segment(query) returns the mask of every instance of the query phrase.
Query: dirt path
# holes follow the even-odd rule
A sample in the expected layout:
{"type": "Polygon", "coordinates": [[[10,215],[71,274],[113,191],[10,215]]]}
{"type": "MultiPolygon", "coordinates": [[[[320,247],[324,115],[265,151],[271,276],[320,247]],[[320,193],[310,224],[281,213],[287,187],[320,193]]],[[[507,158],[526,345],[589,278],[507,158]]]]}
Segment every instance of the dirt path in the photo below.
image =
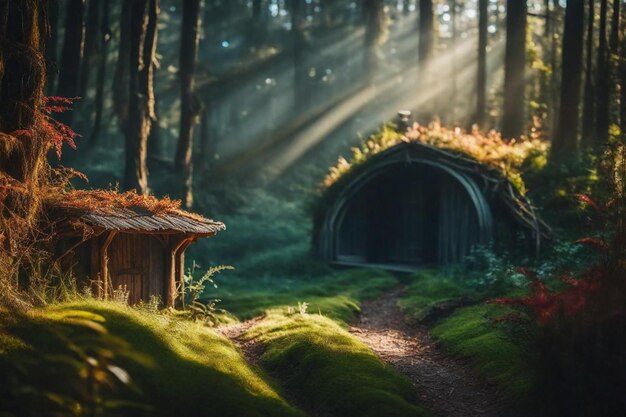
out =
{"type": "Polygon", "coordinates": [[[495,389],[483,383],[463,364],[444,355],[436,346],[425,327],[408,326],[397,304],[397,299],[403,290],[399,289],[391,292],[378,299],[363,303],[359,322],[350,328],[351,333],[372,349],[385,361],[407,376],[417,389],[421,404],[436,416],[473,417],[510,417],[516,415],[507,402],[495,389]]]}

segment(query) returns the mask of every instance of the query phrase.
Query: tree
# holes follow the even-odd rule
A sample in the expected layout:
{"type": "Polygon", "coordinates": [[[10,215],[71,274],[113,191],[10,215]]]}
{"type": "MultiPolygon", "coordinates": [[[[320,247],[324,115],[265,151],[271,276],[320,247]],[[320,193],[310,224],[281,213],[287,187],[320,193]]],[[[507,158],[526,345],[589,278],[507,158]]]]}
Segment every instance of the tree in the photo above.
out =
{"type": "Polygon", "coordinates": [[[130,65],[129,78],[129,103],[126,136],[126,150],[124,184],[125,189],[134,189],[140,194],[145,195],[149,194],[148,181],[147,158],[147,144],[152,122],[155,118],[154,109],[153,72],[155,59],[157,35],[157,21],[159,10],[158,0],[132,0],[130,24],[129,61],[130,65]]]}
{"type": "Polygon", "coordinates": [[[555,133],[550,156],[553,161],[563,161],[575,156],[578,144],[578,131],[580,96],[580,91],[582,76],[584,23],[584,0],[568,0],[566,9],[563,39],[562,74],[560,108],[557,127],[555,133]]]}
{"type": "Polygon", "coordinates": [[[620,42],[620,10],[621,0],[613,0],[613,8],[611,28],[609,46],[612,54],[619,54],[620,42]]]}
{"type": "MultiPolygon", "coordinates": [[[[84,13],[84,0],[67,0],[64,41],[60,65],[60,71],[58,80],[57,95],[64,97],[72,98],[76,97],[80,94],[79,87],[82,61],[83,57],[84,23],[83,25],[84,13]]],[[[67,123],[71,122],[72,116],[72,112],[68,112],[63,115],[62,120],[67,123]]]]}
{"type": "Polygon", "coordinates": [[[518,137],[524,133],[525,119],[524,113],[525,97],[525,75],[526,53],[526,35],[527,7],[525,1],[513,0],[507,0],[506,31],[505,72],[503,113],[502,120],[502,135],[506,138],[513,138],[518,137]]]}
{"type": "Polygon", "coordinates": [[[292,59],[294,71],[294,88],[293,86],[295,104],[294,108],[298,113],[306,108],[307,94],[307,86],[308,82],[305,65],[305,53],[306,43],[303,31],[301,26],[302,16],[302,0],[291,0],[290,4],[291,8],[291,37],[292,59]]]}
{"type": "Polygon", "coordinates": [[[111,38],[111,32],[109,18],[109,7],[107,3],[101,2],[101,18],[100,25],[98,55],[98,67],[96,91],[95,104],[95,110],[94,123],[89,143],[92,147],[98,142],[101,129],[104,104],[104,86],[105,82],[108,53],[108,44],[111,38]]]}
{"type": "Polygon", "coordinates": [[[589,145],[593,143],[593,138],[595,126],[595,94],[593,77],[594,35],[595,11],[595,0],[588,0],[586,54],[584,89],[583,117],[582,126],[582,144],[589,145]]]}
{"type": "Polygon", "coordinates": [[[124,0],[120,16],[120,26],[118,52],[118,56],[113,81],[113,99],[114,109],[119,127],[125,133],[128,116],[129,96],[128,85],[129,87],[130,57],[130,23],[133,0],[124,0]]]}
{"type": "Polygon", "coordinates": [[[0,68],[0,208],[0,293],[0,300],[14,302],[16,265],[17,258],[27,256],[29,242],[39,221],[42,189],[47,183],[46,154],[49,148],[48,138],[40,123],[44,103],[45,65],[43,57],[43,47],[47,35],[45,22],[47,17],[38,0],[26,0],[18,2],[11,0],[0,0],[0,68]]]}
{"type": "Polygon", "coordinates": [[[364,6],[365,28],[365,36],[364,40],[365,44],[364,59],[364,71],[367,79],[372,80],[379,66],[380,45],[384,42],[386,35],[386,18],[384,10],[384,4],[383,0],[365,0],[364,6]]]}
{"type": "Polygon", "coordinates": [[[193,178],[193,161],[192,157],[193,143],[193,129],[197,121],[201,108],[200,101],[195,92],[194,83],[194,75],[197,64],[198,48],[200,29],[200,0],[188,0],[183,3],[183,11],[180,56],[181,104],[181,110],[180,133],[175,163],[177,170],[183,174],[183,200],[186,207],[190,208],[193,204],[193,192],[192,188],[193,178]]]}
{"type": "Polygon", "coordinates": [[[621,47],[621,52],[619,62],[620,86],[621,84],[620,93],[620,124],[621,140],[623,144],[626,143],[626,36],[622,36],[621,47]]]}
{"type": "Polygon", "coordinates": [[[48,0],[48,13],[49,33],[45,40],[45,53],[47,82],[47,90],[50,95],[54,95],[58,73],[58,69],[57,65],[58,57],[57,48],[58,42],[59,0],[48,0]]]}
{"type": "Polygon", "coordinates": [[[424,71],[432,55],[434,46],[434,21],[433,0],[419,0],[419,34],[418,55],[420,68],[424,71]]]}
{"type": "Polygon", "coordinates": [[[489,21],[488,10],[489,0],[479,0],[478,4],[479,12],[478,56],[477,89],[476,109],[473,123],[483,127],[485,122],[487,109],[487,53],[488,31],[488,19],[489,21]]]}
{"type": "Polygon", "coordinates": [[[94,0],[89,0],[87,9],[86,26],[89,30],[85,30],[84,37],[84,41],[83,54],[80,72],[79,85],[79,91],[78,95],[81,97],[86,97],[91,70],[94,65],[97,55],[99,32],[96,28],[98,27],[101,2],[94,0]]]}
{"type": "Polygon", "coordinates": [[[605,143],[608,138],[609,122],[609,103],[610,87],[609,85],[610,69],[608,61],[607,28],[607,14],[608,0],[600,0],[600,17],[599,40],[597,63],[596,116],[595,142],[605,143]]]}

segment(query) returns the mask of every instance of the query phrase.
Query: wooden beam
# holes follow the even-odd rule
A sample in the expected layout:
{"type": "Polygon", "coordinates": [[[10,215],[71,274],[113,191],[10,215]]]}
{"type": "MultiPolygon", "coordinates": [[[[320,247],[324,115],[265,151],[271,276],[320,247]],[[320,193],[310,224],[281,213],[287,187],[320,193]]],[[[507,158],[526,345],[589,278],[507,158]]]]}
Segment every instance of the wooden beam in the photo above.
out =
{"type": "Polygon", "coordinates": [[[177,253],[186,241],[186,237],[180,237],[176,239],[170,239],[169,252],[166,256],[166,298],[166,307],[174,307],[177,296],[177,290],[176,286],[177,278],[177,253]]]}
{"type": "Polygon", "coordinates": [[[109,275],[108,266],[108,249],[113,239],[116,235],[118,231],[110,231],[106,237],[104,242],[100,248],[100,285],[99,287],[100,297],[106,299],[108,298],[109,286],[108,287],[109,282],[108,273],[109,275]]]}
{"type": "Polygon", "coordinates": [[[184,263],[185,257],[184,257],[186,249],[194,242],[197,240],[197,236],[192,236],[185,239],[182,244],[179,248],[175,256],[176,273],[175,278],[176,282],[180,284],[180,290],[184,295],[184,263]]]}

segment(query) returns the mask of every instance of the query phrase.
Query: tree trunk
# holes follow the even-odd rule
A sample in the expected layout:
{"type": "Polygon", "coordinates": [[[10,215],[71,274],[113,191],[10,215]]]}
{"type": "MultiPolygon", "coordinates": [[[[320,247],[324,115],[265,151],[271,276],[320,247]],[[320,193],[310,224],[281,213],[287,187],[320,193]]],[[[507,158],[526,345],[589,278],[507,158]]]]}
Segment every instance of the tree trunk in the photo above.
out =
{"type": "Polygon", "coordinates": [[[613,9],[611,29],[610,38],[610,44],[611,53],[615,54],[615,55],[619,54],[620,42],[620,10],[621,0],[613,0],[613,9]]]}
{"type": "Polygon", "coordinates": [[[291,18],[292,50],[292,57],[294,72],[294,108],[297,114],[303,111],[307,108],[308,87],[308,79],[305,66],[305,53],[306,43],[301,26],[302,18],[302,0],[291,0],[291,18]]]}
{"type": "Polygon", "coordinates": [[[193,204],[193,194],[192,190],[193,178],[193,161],[192,157],[193,145],[193,129],[197,121],[201,106],[200,101],[195,92],[194,81],[194,76],[197,60],[200,26],[200,0],[189,0],[183,3],[183,12],[180,55],[181,109],[180,135],[176,157],[176,169],[183,174],[183,201],[186,207],[190,208],[193,204]]]}
{"type": "Polygon", "coordinates": [[[43,45],[47,35],[45,22],[47,17],[38,0],[19,1],[0,0],[0,96],[0,207],[0,300],[15,303],[16,277],[19,262],[27,261],[35,230],[39,224],[42,188],[47,180],[46,157],[50,139],[38,124],[42,114],[46,64],[43,58],[43,45]],[[16,138],[16,131],[28,131],[28,138],[16,138]]]}
{"type": "Polygon", "coordinates": [[[487,55],[488,33],[488,20],[489,22],[488,10],[489,0],[479,0],[479,24],[478,47],[478,62],[477,85],[477,96],[475,117],[473,122],[479,126],[484,127],[485,123],[487,109],[487,55]]]}
{"type": "MultiPolygon", "coordinates": [[[[84,26],[83,22],[84,14],[84,0],[67,0],[64,43],[62,51],[57,91],[57,95],[62,97],[73,98],[80,95],[79,87],[83,52],[84,26]]],[[[73,112],[67,112],[58,117],[65,123],[70,124],[73,117],[73,112]]]]}
{"type": "Polygon", "coordinates": [[[621,138],[622,144],[626,144],[626,36],[622,36],[621,47],[621,52],[619,61],[620,83],[620,128],[621,138]]]}
{"type": "Polygon", "coordinates": [[[48,0],[48,10],[49,34],[45,40],[45,55],[47,79],[47,87],[48,95],[54,95],[58,73],[58,39],[59,17],[59,0],[48,0]]]}
{"type": "Polygon", "coordinates": [[[580,92],[582,75],[584,24],[584,0],[568,0],[566,9],[563,42],[561,97],[561,104],[558,119],[558,124],[555,133],[550,156],[552,161],[558,162],[571,160],[576,155],[578,146],[578,135],[580,92]]]}
{"type": "Polygon", "coordinates": [[[610,73],[608,61],[608,50],[606,30],[607,30],[607,4],[608,0],[601,0],[600,5],[600,18],[599,41],[597,64],[597,79],[596,102],[596,125],[595,136],[596,144],[604,144],[608,140],[609,120],[609,97],[610,91],[609,82],[610,73]]]}
{"type": "Polygon", "coordinates": [[[95,103],[95,111],[94,124],[89,144],[92,146],[96,145],[99,140],[101,129],[104,104],[104,88],[106,77],[106,72],[108,53],[108,44],[111,38],[111,34],[109,18],[109,6],[104,1],[101,5],[101,15],[99,44],[98,67],[97,81],[95,103]]]}
{"type": "Polygon", "coordinates": [[[213,158],[214,148],[212,141],[211,126],[211,107],[210,103],[205,103],[202,111],[200,133],[200,149],[199,168],[201,172],[206,172],[210,167],[210,162],[213,158]]]}
{"type": "Polygon", "coordinates": [[[422,70],[425,69],[432,55],[434,46],[434,21],[433,0],[419,0],[419,38],[418,51],[419,65],[422,70]]]}
{"type": "Polygon", "coordinates": [[[129,60],[130,54],[130,23],[133,0],[124,0],[120,17],[120,32],[118,52],[118,56],[113,81],[113,104],[119,127],[126,134],[129,107],[129,80],[130,64],[129,60]]]}
{"type": "Polygon", "coordinates": [[[100,18],[99,16],[101,3],[97,0],[89,0],[87,9],[86,26],[89,30],[85,30],[83,51],[83,56],[80,75],[79,90],[79,96],[84,98],[87,94],[87,90],[89,85],[89,79],[92,67],[94,66],[98,52],[99,43],[97,43],[99,36],[97,28],[100,18]]]}
{"type": "Polygon", "coordinates": [[[365,0],[364,6],[365,28],[365,36],[364,40],[365,44],[364,59],[364,72],[367,78],[371,81],[374,77],[379,66],[379,62],[380,46],[384,36],[385,28],[384,3],[383,0],[365,0]]]}
{"type": "Polygon", "coordinates": [[[592,145],[595,141],[593,140],[595,123],[595,92],[593,78],[594,36],[595,8],[595,0],[588,0],[586,54],[583,113],[582,130],[582,138],[581,142],[583,146],[592,145]]]}
{"type": "MultiPolygon", "coordinates": [[[[554,104],[552,101],[552,92],[551,77],[548,71],[544,70],[540,72],[540,100],[545,104],[544,121],[543,131],[545,136],[549,137],[553,134],[554,104]]],[[[549,67],[551,55],[552,37],[554,22],[554,14],[551,8],[551,0],[544,0],[545,17],[544,20],[544,28],[542,44],[542,58],[545,66],[549,67]]],[[[555,68],[550,68],[552,72],[555,68]]]]}
{"type": "Polygon", "coordinates": [[[516,138],[524,134],[525,118],[524,114],[525,96],[525,77],[526,49],[525,45],[527,8],[525,1],[513,0],[507,0],[506,31],[505,74],[502,128],[502,135],[506,138],[516,138]]]}
{"type": "Polygon", "coordinates": [[[126,139],[126,161],[124,185],[126,189],[134,189],[140,194],[145,195],[149,194],[148,181],[147,158],[147,142],[152,122],[154,118],[153,69],[155,57],[158,10],[158,0],[134,0],[132,4],[130,22],[130,33],[129,56],[130,69],[129,74],[129,102],[128,125],[126,139]]]}

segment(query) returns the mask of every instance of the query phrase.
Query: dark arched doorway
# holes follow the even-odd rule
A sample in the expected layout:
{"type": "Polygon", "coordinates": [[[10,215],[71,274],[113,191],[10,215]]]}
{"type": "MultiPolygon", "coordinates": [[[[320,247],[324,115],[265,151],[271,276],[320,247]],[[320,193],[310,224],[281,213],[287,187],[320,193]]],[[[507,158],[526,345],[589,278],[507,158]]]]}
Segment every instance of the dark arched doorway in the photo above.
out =
{"type": "Polygon", "coordinates": [[[460,181],[444,169],[427,163],[393,164],[381,169],[358,185],[338,211],[334,228],[334,259],[342,263],[408,266],[451,263],[459,261],[468,254],[473,245],[484,242],[488,237],[481,228],[480,212],[467,190],[460,181]]]}

